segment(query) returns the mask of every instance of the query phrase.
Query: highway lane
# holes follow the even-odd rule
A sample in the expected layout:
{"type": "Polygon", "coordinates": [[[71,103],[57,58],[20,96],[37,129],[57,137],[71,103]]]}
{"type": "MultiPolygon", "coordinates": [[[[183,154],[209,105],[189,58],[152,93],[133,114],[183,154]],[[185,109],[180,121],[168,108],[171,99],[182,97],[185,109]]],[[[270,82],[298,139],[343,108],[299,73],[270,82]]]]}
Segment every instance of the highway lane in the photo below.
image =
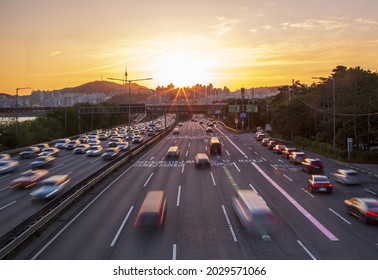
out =
{"type": "MultiPolygon", "coordinates": [[[[212,164],[210,169],[196,169],[193,161],[195,153],[207,151],[210,134],[204,132],[204,127],[194,122],[187,122],[182,126],[180,136],[170,135],[130,167],[126,167],[117,178],[110,178],[104,185],[104,193],[96,198],[85,210],[79,209],[67,217],[67,221],[50,234],[45,245],[38,245],[25,258],[58,259],[254,259],[377,259],[376,227],[368,226],[354,220],[347,214],[342,204],[343,198],[350,195],[343,186],[335,185],[335,192],[330,195],[311,195],[303,189],[308,175],[254,141],[250,135],[233,135],[218,127],[215,131],[223,143],[223,154],[219,156],[211,156],[212,164]],[[231,198],[237,188],[255,188],[273,211],[279,222],[274,232],[257,232],[248,235],[240,225],[231,205],[231,198]],[[146,193],[152,189],[164,189],[167,194],[167,214],[163,228],[155,232],[141,232],[134,229],[133,224],[146,193]],[[177,162],[164,160],[164,155],[170,145],[179,145],[181,149],[180,157],[177,162]]],[[[326,166],[335,164],[325,161],[326,166]]]]}
{"type": "MultiPolygon", "coordinates": [[[[27,218],[33,213],[37,212],[47,201],[31,201],[29,194],[34,189],[13,189],[9,188],[10,182],[14,179],[19,177],[19,174],[30,169],[30,163],[35,159],[19,159],[17,157],[14,159],[19,160],[20,165],[17,171],[6,175],[0,176],[0,231],[0,235],[3,234],[27,218]]],[[[72,154],[72,151],[62,149],[51,167],[48,168],[49,172],[49,175],[70,174],[72,186],[79,182],[102,167],[109,163],[100,157],[89,157],[85,155],[72,154]]],[[[108,141],[102,141],[102,146],[106,149],[108,145],[108,141]]],[[[139,144],[131,144],[132,148],[137,147],[139,144]]],[[[144,135],[145,139],[150,138],[146,135],[144,135]]]]}

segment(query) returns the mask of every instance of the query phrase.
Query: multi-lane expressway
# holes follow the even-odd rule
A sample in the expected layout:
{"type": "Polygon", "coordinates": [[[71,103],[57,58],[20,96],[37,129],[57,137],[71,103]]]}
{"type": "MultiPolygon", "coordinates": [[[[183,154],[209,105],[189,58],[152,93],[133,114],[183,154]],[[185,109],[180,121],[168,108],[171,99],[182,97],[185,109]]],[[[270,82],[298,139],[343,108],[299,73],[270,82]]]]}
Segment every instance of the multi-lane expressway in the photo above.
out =
{"type": "MultiPolygon", "coordinates": [[[[14,258],[21,259],[56,259],[60,260],[89,259],[191,259],[218,259],[301,260],[318,259],[331,260],[346,259],[361,260],[378,258],[378,227],[364,224],[347,213],[343,201],[353,196],[374,196],[378,191],[377,178],[364,176],[360,186],[343,186],[333,181],[332,173],[343,165],[334,161],[321,158],[325,166],[325,174],[330,177],[334,185],[333,194],[311,194],[306,191],[307,175],[298,165],[294,165],[259,144],[250,133],[235,135],[217,124],[213,133],[205,133],[205,126],[196,122],[185,122],[180,129],[180,134],[171,134],[100,184],[76,204],[14,258]],[[266,232],[256,231],[250,234],[242,227],[232,207],[231,200],[237,189],[247,189],[254,188],[273,212],[277,220],[276,229],[266,232]],[[135,230],[134,223],[146,193],[155,189],[164,190],[167,197],[167,208],[163,226],[159,230],[147,231],[135,230]],[[195,168],[194,157],[197,152],[208,152],[210,136],[218,136],[223,146],[222,155],[210,155],[211,168],[195,168]],[[166,160],[165,153],[172,144],[181,147],[178,161],[166,160]]],[[[12,223],[12,217],[22,215],[22,206],[15,209],[1,209],[1,222],[12,223]]],[[[85,173],[100,162],[85,160],[71,171],[85,173]]],[[[7,195],[9,202],[25,198],[22,190],[7,195]]],[[[76,163],[71,160],[60,167],[67,171],[76,163]]]]}

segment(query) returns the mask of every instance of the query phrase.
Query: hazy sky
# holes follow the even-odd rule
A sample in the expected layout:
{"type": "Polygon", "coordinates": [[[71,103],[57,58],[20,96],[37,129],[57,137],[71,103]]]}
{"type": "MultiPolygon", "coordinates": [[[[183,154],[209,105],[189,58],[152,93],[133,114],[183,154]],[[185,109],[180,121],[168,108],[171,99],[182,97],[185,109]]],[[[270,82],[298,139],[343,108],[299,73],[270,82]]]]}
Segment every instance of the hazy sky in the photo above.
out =
{"type": "MultiPolygon", "coordinates": [[[[305,83],[312,83],[311,76],[328,76],[337,65],[344,65],[348,67],[361,66],[364,70],[378,71],[378,0],[311,0],[278,0],[274,1],[240,0],[78,0],[0,0],[0,92],[15,94],[17,86],[44,90],[59,89],[109,77],[122,79],[127,64],[128,79],[154,78],[141,84],[151,88],[172,83],[178,86],[213,83],[215,87],[227,86],[234,90],[241,87],[290,84],[293,78],[305,83]]],[[[24,94],[31,93],[25,90],[24,94]]]]}

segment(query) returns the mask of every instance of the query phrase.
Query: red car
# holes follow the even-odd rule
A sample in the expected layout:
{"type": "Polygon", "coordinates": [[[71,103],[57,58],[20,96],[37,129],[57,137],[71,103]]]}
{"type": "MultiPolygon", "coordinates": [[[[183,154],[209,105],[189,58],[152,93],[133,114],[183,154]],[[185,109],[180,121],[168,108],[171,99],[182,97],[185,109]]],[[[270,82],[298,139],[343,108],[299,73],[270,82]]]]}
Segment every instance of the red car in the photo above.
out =
{"type": "Polygon", "coordinates": [[[37,170],[30,170],[25,172],[20,175],[22,176],[16,179],[15,179],[10,183],[10,187],[13,188],[29,188],[33,187],[46,177],[48,173],[48,171],[44,169],[39,169],[37,170]]]}

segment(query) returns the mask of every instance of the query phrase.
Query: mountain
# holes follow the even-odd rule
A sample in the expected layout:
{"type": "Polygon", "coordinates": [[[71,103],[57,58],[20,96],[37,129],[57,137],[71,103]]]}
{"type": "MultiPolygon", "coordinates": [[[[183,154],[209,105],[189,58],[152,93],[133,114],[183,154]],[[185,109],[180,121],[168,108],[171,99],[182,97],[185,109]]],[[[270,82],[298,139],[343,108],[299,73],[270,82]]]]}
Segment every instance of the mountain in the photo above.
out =
{"type": "MultiPolygon", "coordinates": [[[[111,93],[127,93],[129,88],[129,84],[120,84],[112,82],[106,81],[92,81],[94,82],[90,82],[74,87],[65,88],[58,90],[62,93],[92,93],[96,92],[111,93]]],[[[139,91],[152,91],[146,87],[142,86],[139,85],[135,83],[131,83],[130,86],[131,92],[139,91]]]]}

